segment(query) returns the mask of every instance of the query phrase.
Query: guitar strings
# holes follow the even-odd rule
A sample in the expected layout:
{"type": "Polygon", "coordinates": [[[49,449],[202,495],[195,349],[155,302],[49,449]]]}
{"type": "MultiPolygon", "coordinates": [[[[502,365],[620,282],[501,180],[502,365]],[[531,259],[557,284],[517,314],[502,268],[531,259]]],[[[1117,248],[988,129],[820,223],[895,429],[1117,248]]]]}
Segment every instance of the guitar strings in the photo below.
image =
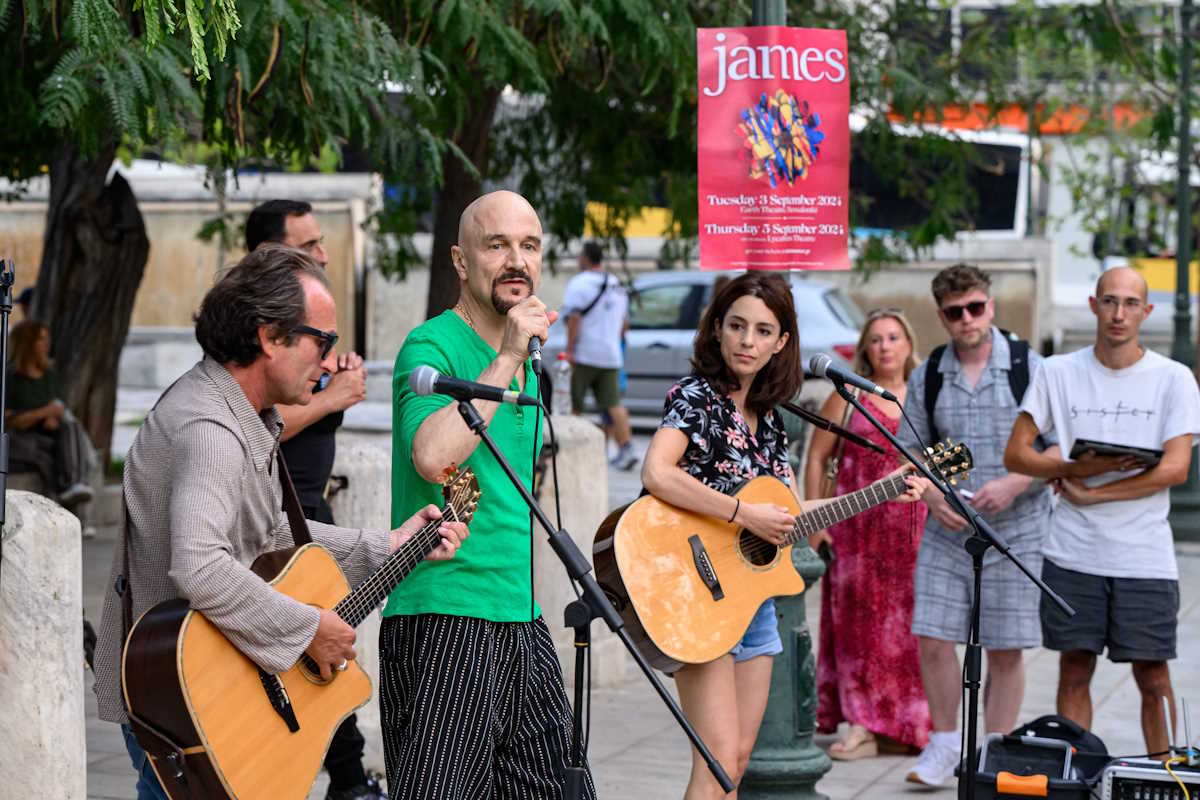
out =
{"type": "MultiPolygon", "coordinates": [[[[410,573],[440,542],[439,530],[442,520],[430,520],[388,558],[380,569],[336,605],[333,610],[349,624],[356,626],[387,594],[389,586],[393,586],[410,573]]],[[[469,481],[463,481],[466,486],[456,486],[448,503],[442,510],[443,519],[448,517],[455,521],[468,521],[474,510],[462,499],[469,493],[474,493],[469,481]],[[465,505],[464,512],[457,509],[459,504],[465,505]]]]}
{"type": "Polygon", "coordinates": [[[884,501],[892,499],[902,493],[901,487],[906,486],[902,475],[878,481],[853,493],[846,495],[796,516],[791,535],[786,537],[783,545],[777,546],[765,540],[755,536],[748,546],[743,547],[743,553],[753,561],[767,561],[780,546],[787,546],[807,537],[820,528],[810,526],[819,524],[825,520],[821,527],[827,527],[867,509],[854,509],[852,502],[853,498],[882,490],[884,501]],[[837,517],[829,512],[835,509],[841,512],[850,511],[843,516],[837,517]]]}

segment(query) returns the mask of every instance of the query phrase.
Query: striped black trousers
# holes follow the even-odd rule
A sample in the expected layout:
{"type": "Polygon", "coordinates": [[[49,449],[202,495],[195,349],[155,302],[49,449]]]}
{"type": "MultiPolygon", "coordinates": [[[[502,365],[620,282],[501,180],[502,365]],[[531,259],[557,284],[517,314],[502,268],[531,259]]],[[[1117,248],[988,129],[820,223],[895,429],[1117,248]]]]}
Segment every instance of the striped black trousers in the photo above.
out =
{"type": "MultiPolygon", "coordinates": [[[[571,713],[564,689],[561,670],[548,629],[541,617],[529,623],[499,623],[475,618],[429,614],[385,617],[380,632],[380,674],[381,719],[389,796],[395,800],[509,800],[555,800],[564,796],[564,771],[570,760],[571,713]]],[[[586,790],[587,800],[596,797],[589,771],[586,790]]]]}

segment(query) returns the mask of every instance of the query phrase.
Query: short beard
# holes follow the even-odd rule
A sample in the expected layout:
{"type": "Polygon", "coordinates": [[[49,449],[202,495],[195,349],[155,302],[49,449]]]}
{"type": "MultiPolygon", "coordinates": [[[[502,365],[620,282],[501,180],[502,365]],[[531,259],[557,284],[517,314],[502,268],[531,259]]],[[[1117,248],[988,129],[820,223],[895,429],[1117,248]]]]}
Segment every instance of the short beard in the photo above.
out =
{"type": "Polygon", "coordinates": [[[522,280],[528,287],[531,295],[533,291],[532,281],[525,272],[518,270],[506,270],[495,278],[492,285],[491,297],[492,305],[498,315],[503,316],[507,315],[508,311],[520,302],[509,297],[501,297],[500,286],[504,281],[516,278],[522,280]]]}

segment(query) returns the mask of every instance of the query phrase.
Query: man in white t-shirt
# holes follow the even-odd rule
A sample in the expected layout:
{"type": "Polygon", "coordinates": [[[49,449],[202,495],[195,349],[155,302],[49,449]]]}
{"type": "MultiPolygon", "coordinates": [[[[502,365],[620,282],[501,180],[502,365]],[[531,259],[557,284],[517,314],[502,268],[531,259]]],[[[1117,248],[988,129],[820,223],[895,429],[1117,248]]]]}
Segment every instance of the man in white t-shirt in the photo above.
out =
{"type": "Polygon", "coordinates": [[[1139,345],[1139,327],[1151,312],[1145,280],[1128,266],[1104,271],[1089,302],[1098,324],[1095,346],[1046,360],[1029,387],[1005,452],[1005,466],[1012,471],[1054,481],[1061,499],[1051,516],[1044,551],[1043,579],[1077,611],[1071,618],[1042,597],[1041,616],[1045,647],[1061,652],[1056,710],[1086,728],[1092,723],[1090,684],[1098,655],[1106,649],[1112,662],[1129,662],[1141,694],[1141,722],[1148,752],[1159,753],[1168,749],[1162,697],[1174,702],[1167,662],[1176,656],[1176,627],[1179,604],[1177,568],[1169,523],[1169,488],[1186,481],[1195,438],[1200,432],[1200,391],[1189,369],[1139,345]],[[1039,433],[1056,432],[1064,453],[1070,453],[1077,439],[1162,451],[1161,461],[1151,467],[1133,456],[1101,456],[1089,450],[1073,461],[1037,452],[1032,444],[1039,433]]]}
{"type": "Polygon", "coordinates": [[[605,430],[616,442],[618,450],[611,463],[624,470],[630,469],[638,462],[632,448],[632,432],[627,411],[621,403],[620,372],[624,361],[621,342],[627,323],[628,298],[619,281],[602,269],[603,249],[595,242],[586,242],[579,256],[580,273],[569,281],[564,297],[562,312],[567,321],[567,342],[565,353],[572,365],[571,398],[573,414],[581,414],[588,390],[592,391],[605,418],[605,430]]]}

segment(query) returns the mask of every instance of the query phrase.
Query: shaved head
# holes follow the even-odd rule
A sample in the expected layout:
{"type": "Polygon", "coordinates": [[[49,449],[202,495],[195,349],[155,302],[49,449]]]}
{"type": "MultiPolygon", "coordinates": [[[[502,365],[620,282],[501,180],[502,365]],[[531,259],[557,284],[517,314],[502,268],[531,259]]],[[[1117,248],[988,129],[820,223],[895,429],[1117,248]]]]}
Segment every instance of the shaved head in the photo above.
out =
{"type": "MultiPolygon", "coordinates": [[[[531,204],[522,195],[506,190],[499,190],[478,197],[466,207],[460,217],[458,233],[458,244],[465,245],[472,236],[477,236],[486,230],[489,219],[496,211],[505,212],[527,213],[537,220],[537,215],[531,204]]],[[[540,234],[540,220],[538,226],[540,234]]]]}
{"type": "Polygon", "coordinates": [[[469,204],[460,217],[458,241],[451,249],[451,257],[460,282],[460,301],[469,312],[494,314],[497,319],[504,317],[511,308],[535,292],[540,282],[543,232],[537,213],[525,198],[515,192],[500,190],[481,196],[469,204]]]}
{"type": "Polygon", "coordinates": [[[1095,297],[1099,298],[1104,296],[1105,292],[1114,290],[1119,287],[1128,291],[1136,291],[1144,303],[1148,298],[1148,286],[1143,276],[1136,270],[1127,266],[1120,266],[1111,268],[1102,272],[1098,280],[1095,291],[1095,297]]]}

